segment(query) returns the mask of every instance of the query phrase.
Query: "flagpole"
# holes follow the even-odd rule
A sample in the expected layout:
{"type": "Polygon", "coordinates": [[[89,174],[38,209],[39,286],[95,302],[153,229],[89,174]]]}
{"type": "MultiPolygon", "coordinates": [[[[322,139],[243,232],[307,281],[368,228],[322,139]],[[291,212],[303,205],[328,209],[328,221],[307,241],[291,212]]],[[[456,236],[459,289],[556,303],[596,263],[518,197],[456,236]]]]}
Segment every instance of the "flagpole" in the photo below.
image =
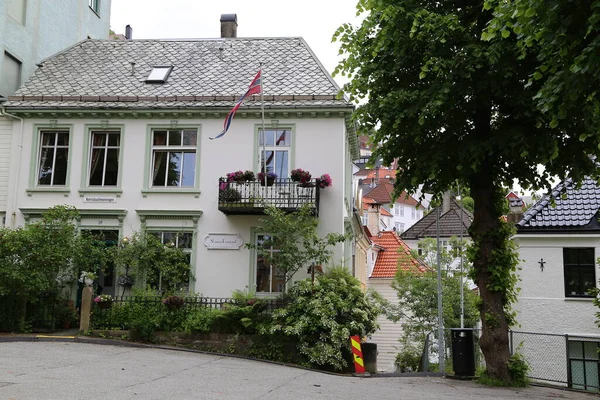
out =
{"type": "Polygon", "coordinates": [[[262,68],[262,62],[259,63],[260,67],[259,68],[261,80],[261,90],[260,94],[261,104],[262,126],[263,158],[262,156],[263,162],[264,183],[265,191],[267,186],[267,179],[266,156],[266,135],[265,124],[264,101],[264,96],[263,98],[264,90],[264,78],[262,68]]]}

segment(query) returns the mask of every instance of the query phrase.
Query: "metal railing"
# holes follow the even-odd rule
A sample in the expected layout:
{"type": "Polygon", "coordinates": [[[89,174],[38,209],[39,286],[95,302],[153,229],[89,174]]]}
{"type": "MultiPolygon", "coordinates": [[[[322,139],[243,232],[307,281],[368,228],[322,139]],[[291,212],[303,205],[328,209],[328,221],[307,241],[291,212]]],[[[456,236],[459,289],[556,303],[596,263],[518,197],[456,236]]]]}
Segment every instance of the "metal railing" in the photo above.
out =
{"type": "Polygon", "coordinates": [[[266,206],[274,206],[289,211],[293,211],[308,205],[318,216],[319,202],[319,191],[318,180],[314,179],[306,183],[301,183],[287,178],[268,181],[266,186],[264,181],[229,182],[222,177],[219,181],[219,210],[227,214],[263,214],[266,206]]]}
{"type": "MultiPolygon", "coordinates": [[[[187,315],[202,309],[226,310],[238,306],[250,306],[254,304],[255,298],[246,303],[230,298],[190,297],[183,297],[183,305],[179,307],[170,307],[164,304],[164,297],[147,297],[123,296],[113,299],[109,307],[104,308],[103,304],[93,303],[91,319],[91,328],[96,329],[118,329],[127,330],[131,328],[132,319],[143,313],[147,313],[156,315],[170,311],[176,313],[178,318],[185,319],[187,315]]],[[[284,306],[286,302],[280,298],[258,300],[260,307],[254,309],[258,319],[268,318],[273,311],[284,306]]]]}
{"type": "Polygon", "coordinates": [[[545,381],[566,386],[572,388],[593,391],[600,391],[600,362],[598,352],[600,348],[600,337],[567,335],[563,334],[551,334],[531,332],[510,331],[511,353],[519,353],[524,356],[530,367],[529,378],[538,381],[545,381]]]}

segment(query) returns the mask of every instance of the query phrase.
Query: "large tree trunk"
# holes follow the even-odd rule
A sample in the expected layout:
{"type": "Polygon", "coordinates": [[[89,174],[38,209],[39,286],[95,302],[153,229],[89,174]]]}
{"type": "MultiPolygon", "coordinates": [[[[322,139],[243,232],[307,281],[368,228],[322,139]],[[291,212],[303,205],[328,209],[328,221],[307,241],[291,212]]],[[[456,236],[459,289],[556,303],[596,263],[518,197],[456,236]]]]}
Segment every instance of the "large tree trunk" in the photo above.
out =
{"type": "Polygon", "coordinates": [[[506,287],[496,285],[498,280],[494,280],[490,266],[494,268],[504,268],[498,265],[498,258],[493,256],[495,251],[500,251],[507,247],[502,245],[502,241],[510,239],[502,232],[501,211],[501,206],[503,199],[501,189],[496,186],[495,179],[488,163],[484,161],[481,170],[473,178],[470,183],[472,197],[474,201],[474,219],[470,228],[470,234],[476,247],[473,263],[481,299],[480,313],[482,324],[482,335],[480,339],[480,346],[485,358],[488,375],[506,382],[510,381],[508,363],[510,355],[509,348],[508,325],[504,310],[504,303],[506,287]]]}

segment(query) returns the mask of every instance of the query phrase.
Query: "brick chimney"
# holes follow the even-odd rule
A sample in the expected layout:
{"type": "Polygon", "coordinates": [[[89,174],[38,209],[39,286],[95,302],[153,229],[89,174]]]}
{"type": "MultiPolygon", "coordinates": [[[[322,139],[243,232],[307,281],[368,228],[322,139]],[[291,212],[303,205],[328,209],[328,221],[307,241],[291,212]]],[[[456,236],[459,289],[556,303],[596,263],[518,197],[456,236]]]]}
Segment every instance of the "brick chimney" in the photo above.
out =
{"type": "Polygon", "coordinates": [[[221,14],[221,20],[220,18],[221,26],[221,38],[237,38],[237,14],[221,14]]]}

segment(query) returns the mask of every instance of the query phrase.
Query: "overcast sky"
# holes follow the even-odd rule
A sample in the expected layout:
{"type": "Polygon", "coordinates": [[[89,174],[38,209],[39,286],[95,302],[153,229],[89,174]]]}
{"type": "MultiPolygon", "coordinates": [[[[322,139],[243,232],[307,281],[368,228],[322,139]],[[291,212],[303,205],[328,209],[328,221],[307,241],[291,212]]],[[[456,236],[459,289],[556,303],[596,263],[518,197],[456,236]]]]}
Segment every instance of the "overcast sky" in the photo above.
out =
{"type": "MultiPolygon", "coordinates": [[[[332,73],[340,59],[338,54],[339,46],[331,41],[334,32],[342,24],[348,22],[356,24],[356,0],[304,0],[298,1],[272,0],[112,0],[111,19],[111,29],[117,33],[124,33],[126,24],[132,25],[134,39],[170,39],[211,38],[220,37],[220,14],[237,14],[238,24],[237,37],[281,37],[300,36],[304,38],[328,71],[332,73]]],[[[336,80],[341,86],[346,80],[339,75],[336,80]]]]}

